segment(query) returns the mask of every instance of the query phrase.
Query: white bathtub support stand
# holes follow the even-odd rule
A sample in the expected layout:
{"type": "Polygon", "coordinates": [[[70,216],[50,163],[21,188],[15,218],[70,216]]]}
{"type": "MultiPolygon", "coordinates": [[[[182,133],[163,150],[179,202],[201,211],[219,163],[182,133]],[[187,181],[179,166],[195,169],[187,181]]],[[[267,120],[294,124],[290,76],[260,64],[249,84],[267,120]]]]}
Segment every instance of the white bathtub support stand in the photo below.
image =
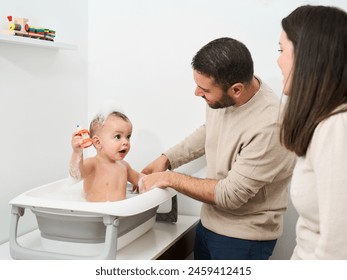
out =
{"type": "Polygon", "coordinates": [[[104,247],[103,251],[100,255],[94,256],[85,256],[65,254],[43,251],[32,249],[26,248],[20,245],[17,240],[17,235],[19,219],[23,216],[25,212],[25,208],[17,206],[12,206],[11,214],[12,214],[10,229],[10,240],[9,238],[11,256],[16,259],[34,259],[38,260],[51,259],[49,260],[74,259],[80,260],[87,259],[116,259],[117,249],[117,244],[118,228],[119,222],[118,218],[113,216],[107,215],[103,217],[103,221],[106,227],[106,231],[104,247]]]}

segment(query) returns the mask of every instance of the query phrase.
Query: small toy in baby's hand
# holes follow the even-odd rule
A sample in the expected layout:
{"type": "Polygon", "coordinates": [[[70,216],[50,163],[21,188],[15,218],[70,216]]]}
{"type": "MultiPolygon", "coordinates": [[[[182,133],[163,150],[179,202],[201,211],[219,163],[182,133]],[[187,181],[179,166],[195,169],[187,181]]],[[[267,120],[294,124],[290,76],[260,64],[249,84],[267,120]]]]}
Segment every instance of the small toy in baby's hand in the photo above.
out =
{"type": "Polygon", "coordinates": [[[87,148],[91,146],[92,144],[93,143],[91,137],[90,139],[90,134],[88,130],[80,127],[78,124],[77,127],[78,131],[77,131],[76,135],[80,135],[82,138],[82,142],[81,146],[84,148],[87,148]]]}

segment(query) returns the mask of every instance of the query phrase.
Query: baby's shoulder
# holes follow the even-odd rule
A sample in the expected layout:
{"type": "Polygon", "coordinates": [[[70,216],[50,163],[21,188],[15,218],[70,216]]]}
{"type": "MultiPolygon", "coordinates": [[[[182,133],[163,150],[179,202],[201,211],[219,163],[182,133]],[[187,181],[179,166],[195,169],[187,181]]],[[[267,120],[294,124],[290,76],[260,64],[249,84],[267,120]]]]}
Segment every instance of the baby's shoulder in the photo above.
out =
{"type": "Polygon", "coordinates": [[[117,165],[118,163],[118,165],[123,167],[124,168],[128,169],[130,166],[127,162],[123,160],[120,160],[116,162],[117,165]]]}
{"type": "Polygon", "coordinates": [[[95,156],[91,157],[89,157],[84,159],[84,163],[93,164],[93,165],[97,163],[97,157],[95,156]]]}

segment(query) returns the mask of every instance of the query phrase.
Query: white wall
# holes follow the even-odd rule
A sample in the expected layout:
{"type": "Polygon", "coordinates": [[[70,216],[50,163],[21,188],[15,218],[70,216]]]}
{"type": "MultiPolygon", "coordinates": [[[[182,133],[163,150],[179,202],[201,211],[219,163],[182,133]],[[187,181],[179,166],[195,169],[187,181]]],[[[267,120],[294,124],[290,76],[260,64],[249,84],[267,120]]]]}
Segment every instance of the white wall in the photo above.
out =
{"type": "MultiPolygon", "coordinates": [[[[146,0],[98,0],[52,1],[34,0],[6,1],[0,0],[0,29],[6,29],[7,21],[6,16],[27,17],[33,25],[44,25],[58,31],[56,40],[77,45],[78,49],[74,51],[42,49],[38,48],[0,44],[0,124],[2,128],[0,166],[1,189],[0,204],[0,243],[7,241],[10,215],[9,199],[29,189],[67,176],[71,133],[77,123],[86,125],[107,99],[124,108],[134,124],[133,147],[127,158],[134,168],[141,169],[164,150],[179,141],[203,122],[205,103],[193,95],[194,85],[190,63],[193,55],[204,45],[213,39],[223,36],[234,37],[244,42],[253,54],[256,72],[280,94],[282,78],[276,64],[281,19],[296,7],[304,3],[320,3],[340,6],[347,10],[346,0],[324,1],[292,1],[250,0],[237,1],[221,0],[146,0]]],[[[295,212],[291,206],[285,216],[285,233],[279,241],[273,259],[288,259],[294,244],[294,226],[296,218],[295,212]]],[[[179,196],[179,208],[181,213],[199,215],[200,203],[183,196],[179,196]]],[[[184,172],[203,177],[205,163],[202,159],[179,169],[184,172]]],[[[34,227],[32,220],[22,226],[22,232],[34,227]]]]}
{"type": "MultiPolygon", "coordinates": [[[[123,108],[133,122],[134,128],[132,147],[127,159],[136,169],[140,170],[163,151],[180,140],[203,123],[205,102],[196,98],[193,93],[194,85],[190,63],[193,56],[203,45],[216,38],[226,36],[237,38],[246,44],[252,53],[255,64],[255,72],[274,88],[278,95],[281,95],[282,79],[277,63],[279,34],[281,29],[280,20],[298,6],[306,3],[334,5],[347,9],[346,0],[324,1],[298,1],[245,0],[241,1],[219,0],[165,0],[131,0],[127,1],[101,0],[89,0],[89,85],[88,116],[89,120],[95,115],[104,102],[113,102],[123,108]]],[[[291,204],[285,216],[285,233],[277,244],[273,259],[289,259],[295,243],[295,224],[297,215],[291,204]]],[[[179,196],[179,212],[187,214],[199,215],[200,203],[183,196],[179,196]]],[[[183,167],[181,171],[198,176],[204,177],[204,159],[183,167]]]]}
{"type": "MultiPolygon", "coordinates": [[[[68,165],[71,148],[70,144],[72,132],[78,122],[86,122],[87,118],[87,30],[88,2],[82,0],[74,1],[64,0],[48,2],[43,0],[19,1],[10,1],[0,0],[0,30],[7,29],[7,14],[16,17],[25,17],[29,19],[29,25],[49,27],[57,32],[56,42],[63,42],[77,45],[78,50],[56,50],[0,43],[0,122],[1,131],[0,144],[1,148],[0,163],[0,188],[1,192],[0,201],[0,243],[7,241],[10,221],[10,209],[8,202],[15,196],[31,188],[66,177],[68,173],[68,165]]],[[[29,231],[34,225],[33,216],[26,214],[21,225],[21,232],[29,231]]]]}

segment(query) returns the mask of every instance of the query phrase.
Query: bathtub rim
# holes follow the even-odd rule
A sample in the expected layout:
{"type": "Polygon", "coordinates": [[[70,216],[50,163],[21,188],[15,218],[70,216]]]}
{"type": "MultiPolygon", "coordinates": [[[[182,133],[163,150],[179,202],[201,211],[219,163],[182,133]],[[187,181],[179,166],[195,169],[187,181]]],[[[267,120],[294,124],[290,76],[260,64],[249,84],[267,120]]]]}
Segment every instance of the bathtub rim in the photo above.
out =
{"type": "Polygon", "coordinates": [[[158,188],[154,188],[150,191],[133,196],[121,201],[111,202],[98,202],[76,201],[64,200],[49,198],[42,199],[42,198],[32,195],[33,192],[36,192],[45,188],[56,188],[56,185],[67,184],[71,183],[71,178],[66,178],[59,180],[30,189],[12,199],[9,203],[10,205],[25,208],[39,207],[72,211],[76,211],[121,217],[136,215],[152,208],[156,205],[160,205],[170,199],[178,193],[170,187],[164,189],[158,188]]]}

